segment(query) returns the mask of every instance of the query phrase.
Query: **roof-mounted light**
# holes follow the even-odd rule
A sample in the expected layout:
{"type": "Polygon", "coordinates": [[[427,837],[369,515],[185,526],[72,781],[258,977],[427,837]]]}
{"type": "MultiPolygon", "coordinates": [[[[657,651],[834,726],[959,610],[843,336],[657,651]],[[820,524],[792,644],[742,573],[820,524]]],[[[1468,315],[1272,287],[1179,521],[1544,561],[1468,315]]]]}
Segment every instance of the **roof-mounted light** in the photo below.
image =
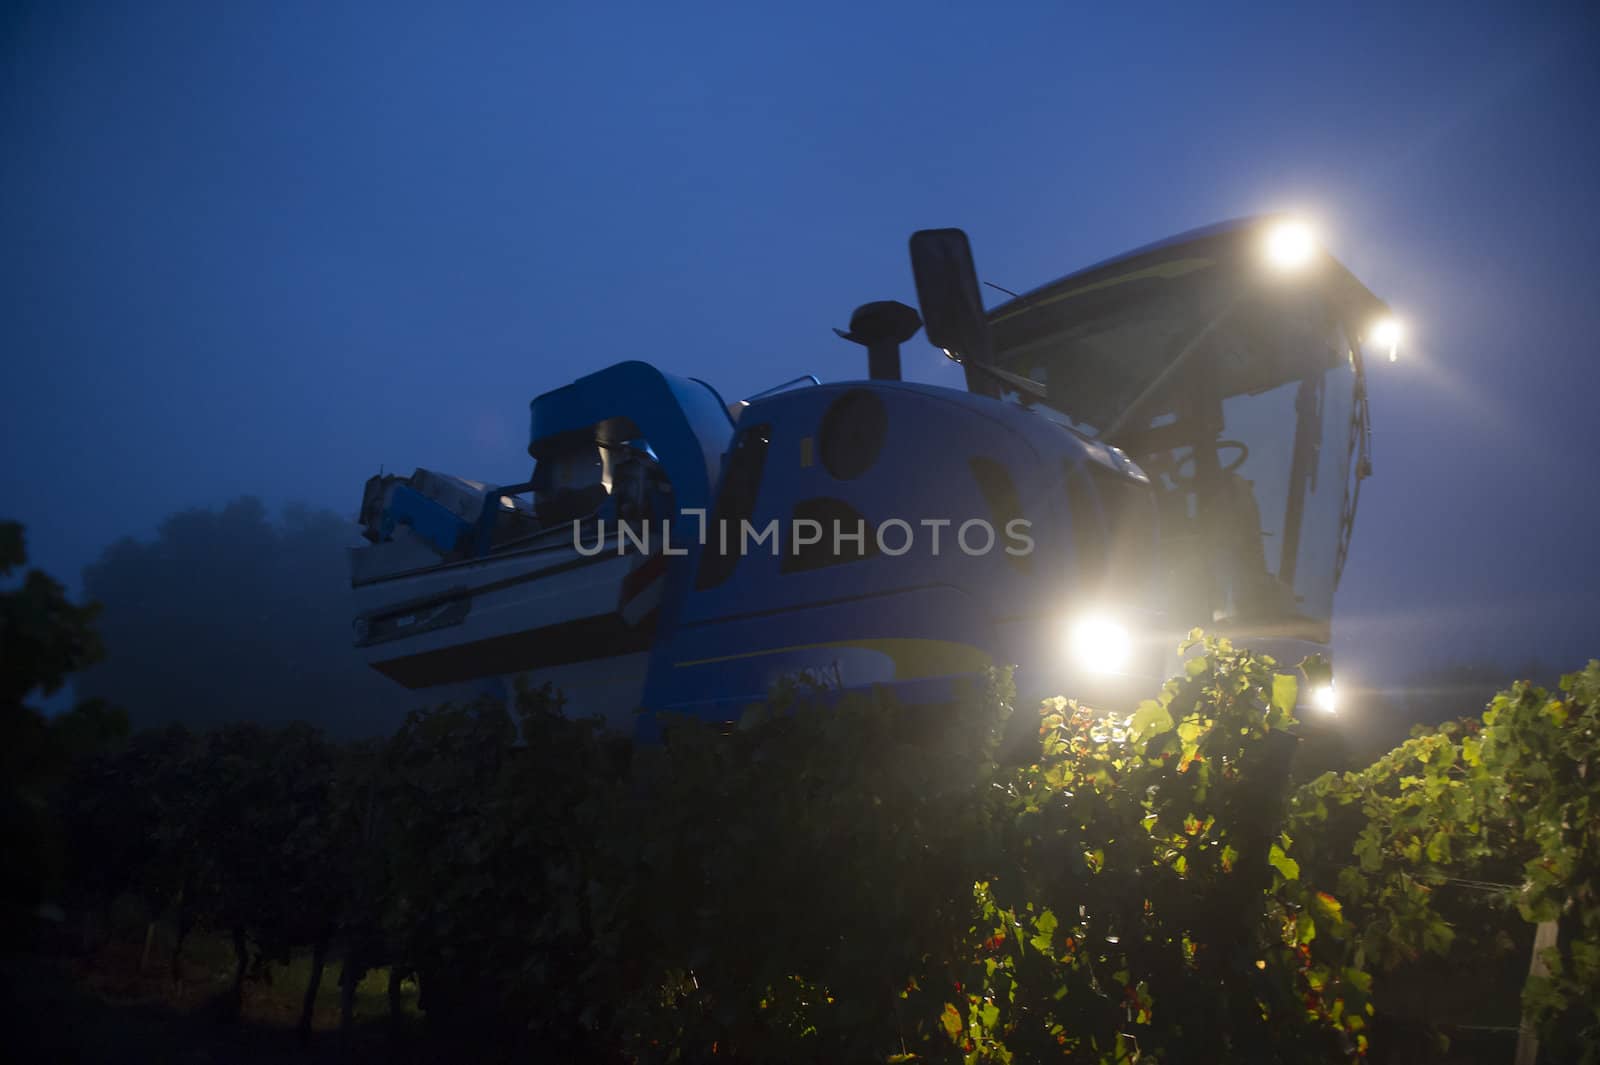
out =
{"type": "Polygon", "coordinates": [[[1265,255],[1269,264],[1276,269],[1283,271],[1296,271],[1310,263],[1318,248],[1318,241],[1314,232],[1308,224],[1297,220],[1285,220],[1274,223],[1267,231],[1264,246],[1265,255]]]}

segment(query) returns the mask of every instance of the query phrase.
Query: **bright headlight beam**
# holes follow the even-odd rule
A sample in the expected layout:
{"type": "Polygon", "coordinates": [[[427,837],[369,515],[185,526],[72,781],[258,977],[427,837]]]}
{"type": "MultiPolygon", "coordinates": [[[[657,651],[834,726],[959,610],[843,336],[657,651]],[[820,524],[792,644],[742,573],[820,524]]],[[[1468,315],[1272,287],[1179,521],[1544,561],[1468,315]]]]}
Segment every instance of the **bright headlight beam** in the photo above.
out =
{"type": "Polygon", "coordinates": [[[1311,694],[1311,702],[1316,709],[1325,713],[1334,713],[1337,709],[1337,695],[1331,682],[1328,684],[1317,687],[1311,694]]]}
{"type": "Polygon", "coordinates": [[[1106,616],[1092,615],[1078,620],[1071,625],[1068,636],[1069,651],[1077,663],[1088,671],[1099,673],[1114,673],[1124,668],[1132,656],[1132,643],[1128,629],[1106,616]]]}
{"type": "Polygon", "coordinates": [[[1276,223],[1266,232],[1265,251],[1268,262],[1277,269],[1288,271],[1297,270],[1310,262],[1318,247],[1317,239],[1311,227],[1304,222],[1289,220],[1276,223]]]}

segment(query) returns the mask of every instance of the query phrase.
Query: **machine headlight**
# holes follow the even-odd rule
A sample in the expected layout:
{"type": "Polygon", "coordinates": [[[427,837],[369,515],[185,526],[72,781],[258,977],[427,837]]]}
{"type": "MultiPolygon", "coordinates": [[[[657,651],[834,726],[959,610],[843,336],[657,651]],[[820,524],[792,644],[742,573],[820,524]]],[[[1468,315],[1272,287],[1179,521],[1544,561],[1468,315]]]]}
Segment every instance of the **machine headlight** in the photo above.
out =
{"type": "Polygon", "coordinates": [[[1311,702],[1314,708],[1325,713],[1334,713],[1337,709],[1337,696],[1331,679],[1327,684],[1316,687],[1311,694],[1311,702]]]}
{"type": "Polygon", "coordinates": [[[1374,344],[1387,352],[1388,358],[1392,362],[1397,360],[1398,348],[1403,338],[1404,332],[1403,325],[1398,319],[1391,317],[1384,317],[1374,324],[1371,329],[1371,339],[1374,344]]]}
{"type": "Polygon", "coordinates": [[[1132,656],[1132,639],[1126,627],[1104,615],[1092,615],[1075,620],[1068,629],[1068,649],[1074,660],[1086,670],[1099,673],[1115,673],[1125,668],[1132,656]]]}
{"type": "Polygon", "coordinates": [[[1316,237],[1310,226],[1301,221],[1287,220],[1276,223],[1266,233],[1265,252],[1268,262],[1275,268],[1286,271],[1297,270],[1310,262],[1319,246],[1316,237]]]}

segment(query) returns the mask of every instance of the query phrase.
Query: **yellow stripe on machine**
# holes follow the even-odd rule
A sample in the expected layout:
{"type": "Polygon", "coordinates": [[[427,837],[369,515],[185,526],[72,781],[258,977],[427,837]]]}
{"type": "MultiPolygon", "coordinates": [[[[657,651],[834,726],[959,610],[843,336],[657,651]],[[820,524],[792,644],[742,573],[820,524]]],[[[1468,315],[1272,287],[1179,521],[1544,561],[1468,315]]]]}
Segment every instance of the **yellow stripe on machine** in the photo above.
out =
{"type": "Polygon", "coordinates": [[[675,668],[687,668],[800,651],[832,648],[864,650],[882,654],[889,658],[894,668],[893,680],[900,681],[982,672],[993,664],[989,653],[971,645],[952,641],[917,638],[878,638],[814,643],[774,648],[675,663],[675,668]]]}

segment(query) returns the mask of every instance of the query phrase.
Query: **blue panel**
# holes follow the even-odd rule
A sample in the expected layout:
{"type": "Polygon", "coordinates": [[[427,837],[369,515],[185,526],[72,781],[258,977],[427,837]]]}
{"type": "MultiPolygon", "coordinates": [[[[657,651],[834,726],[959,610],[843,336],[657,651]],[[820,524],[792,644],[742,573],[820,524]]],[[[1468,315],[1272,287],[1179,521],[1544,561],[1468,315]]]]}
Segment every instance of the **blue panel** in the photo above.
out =
{"type": "Polygon", "coordinates": [[[537,459],[577,442],[618,443],[642,437],[648,440],[672,484],[679,508],[703,508],[708,506],[721,458],[731,439],[733,423],[718,394],[703,382],[670,376],[644,362],[628,361],[606,368],[532,400],[529,453],[537,459]]]}
{"type": "Polygon", "coordinates": [[[381,533],[387,539],[397,526],[407,526],[442,554],[448,554],[458,549],[473,526],[443,506],[405,485],[396,485],[384,512],[381,533]]]}

